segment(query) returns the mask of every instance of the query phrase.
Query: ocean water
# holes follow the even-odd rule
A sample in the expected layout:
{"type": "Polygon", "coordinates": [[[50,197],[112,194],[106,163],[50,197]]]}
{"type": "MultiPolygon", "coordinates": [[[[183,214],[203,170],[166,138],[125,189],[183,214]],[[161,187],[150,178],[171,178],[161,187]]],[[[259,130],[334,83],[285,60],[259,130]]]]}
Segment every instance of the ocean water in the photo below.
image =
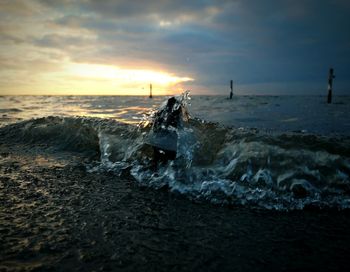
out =
{"type": "Polygon", "coordinates": [[[88,172],[97,174],[102,171],[123,175],[127,172],[137,184],[157,189],[166,187],[172,192],[181,194],[192,200],[207,201],[213,203],[281,210],[302,209],[309,206],[345,209],[350,208],[350,137],[350,97],[336,97],[333,104],[327,104],[324,97],[300,96],[238,96],[230,100],[222,96],[194,96],[186,100],[186,106],[191,115],[190,119],[179,132],[178,151],[176,160],[164,165],[155,173],[151,168],[153,150],[145,141],[150,131],[152,120],[151,115],[167,98],[160,96],[155,98],[126,96],[6,96],[0,99],[2,133],[13,140],[43,143],[57,149],[87,153],[86,157],[90,162],[85,166],[88,172]]]}
{"type": "MultiPolygon", "coordinates": [[[[285,132],[299,131],[320,134],[337,134],[350,135],[350,96],[342,96],[334,97],[332,104],[327,104],[324,96],[237,96],[230,100],[223,96],[192,96],[189,110],[192,116],[206,121],[217,122],[225,126],[230,126],[248,128],[258,128],[272,131],[285,132]]],[[[137,124],[150,109],[157,109],[167,97],[157,96],[152,99],[142,96],[1,96],[0,101],[0,126],[28,119],[51,116],[106,118],[130,124],[137,124]]]]}
{"type": "Polygon", "coordinates": [[[280,96],[240,96],[228,101],[225,96],[195,96],[181,101],[192,116],[178,130],[177,159],[159,165],[155,172],[153,161],[153,148],[147,144],[155,114],[164,104],[168,97],[69,96],[1,96],[0,101],[0,271],[347,271],[349,266],[350,222],[350,97],[334,97],[334,104],[326,105],[324,97],[280,96]]]}

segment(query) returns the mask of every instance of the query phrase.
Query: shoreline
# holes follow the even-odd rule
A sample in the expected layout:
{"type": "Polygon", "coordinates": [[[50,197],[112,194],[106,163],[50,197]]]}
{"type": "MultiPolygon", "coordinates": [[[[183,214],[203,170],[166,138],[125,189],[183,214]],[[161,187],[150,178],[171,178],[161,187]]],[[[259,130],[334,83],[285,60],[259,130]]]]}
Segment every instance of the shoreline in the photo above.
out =
{"type": "Polygon", "coordinates": [[[320,210],[307,210],[286,212],[262,210],[237,207],[221,207],[206,203],[196,203],[163,190],[156,190],[138,186],[129,176],[119,177],[111,173],[90,174],[85,171],[83,159],[78,153],[50,151],[39,145],[8,145],[4,141],[0,146],[1,196],[1,235],[4,241],[0,247],[0,269],[11,271],[37,271],[50,270],[54,271],[77,270],[90,271],[94,270],[143,271],[230,271],[234,270],[245,271],[318,270],[344,270],[349,267],[350,241],[350,211],[320,210]]]}

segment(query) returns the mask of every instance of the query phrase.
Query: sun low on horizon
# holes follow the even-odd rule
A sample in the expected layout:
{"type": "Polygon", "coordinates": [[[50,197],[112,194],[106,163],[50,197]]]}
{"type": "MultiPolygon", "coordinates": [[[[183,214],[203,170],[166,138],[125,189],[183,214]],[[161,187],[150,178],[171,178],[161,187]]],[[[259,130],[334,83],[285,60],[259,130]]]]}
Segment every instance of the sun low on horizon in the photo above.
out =
{"type": "MultiPolygon", "coordinates": [[[[148,95],[152,83],[152,95],[168,95],[178,93],[185,89],[189,89],[188,85],[195,81],[195,74],[172,61],[166,61],[160,56],[158,48],[147,48],[153,44],[139,44],[146,39],[142,33],[136,35],[132,30],[120,32],[120,25],[125,23],[108,16],[104,18],[97,12],[89,12],[82,14],[79,7],[72,8],[73,2],[68,1],[55,4],[49,1],[31,0],[27,1],[0,1],[0,95],[148,95]],[[66,19],[74,21],[77,14],[91,26],[81,22],[61,22],[66,19]],[[113,24],[113,32],[97,26],[101,24],[113,24]]],[[[174,56],[169,50],[165,56],[174,56]]]]}
{"type": "Polygon", "coordinates": [[[137,67],[133,68],[122,68],[118,66],[92,63],[69,63],[64,65],[62,71],[46,75],[48,80],[61,80],[59,87],[56,85],[51,87],[47,85],[46,90],[52,94],[69,95],[67,94],[82,95],[148,95],[150,86],[152,83],[152,91],[154,95],[166,95],[178,92],[183,90],[183,83],[195,80],[190,77],[181,77],[168,72],[155,69],[141,69],[137,67]]]}
{"type": "Polygon", "coordinates": [[[274,1],[266,3],[262,1],[225,0],[221,1],[165,1],[87,0],[0,0],[0,95],[147,95],[151,83],[154,95],[173,94],[188,89],[194,94],[229,95],[231,79],[234,94],[283,95],[321,95],[326,92],[328,71],[332,66],[336,75],[336,94],[349,95],[350,86],[350,39],[346,27],[349,23],[350,2],[342,0],[330,1],[274,1]]]}
{"type": "Polygon", "coordinates": [[[1,92],[4,95],[104,95],[149,95],[150,84],[152,84],[152,91],[154,95],[167,95],[182,92],[184,88],[184,83],[194,81],[193,78],[185,76],[178,76],[172,73],[155,69],[136,68],[122,68],[118,66],[92,63],[78,63],[66,62],[60,65],[61,69],[53,72],[40,71],[38,77],[31,81],[30,85],[20,85],[9,87],[1,92]]]}

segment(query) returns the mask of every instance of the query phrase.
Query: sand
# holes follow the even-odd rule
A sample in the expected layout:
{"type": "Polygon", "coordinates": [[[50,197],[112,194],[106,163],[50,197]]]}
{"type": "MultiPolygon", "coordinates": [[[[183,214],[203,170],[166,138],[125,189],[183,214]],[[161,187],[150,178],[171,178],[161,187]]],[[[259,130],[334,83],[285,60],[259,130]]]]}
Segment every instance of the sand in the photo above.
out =
{"type": "Polygon", "coordinates": [[[86,160],[81,154],[54,150],[48,146],[28,143],[13,144],[0,137],[0,271],[173,271],[323,271],[346,270],[350,265],[350,212],[346,210],[307,210],[286,212],[227,206],[218,206],[208,203],[191,201],[181,196],[170,193],[165,188],[158,190],[138,186],[130,176],[118,176],[112,173],[88,173],[85,168],[86,160]]]}

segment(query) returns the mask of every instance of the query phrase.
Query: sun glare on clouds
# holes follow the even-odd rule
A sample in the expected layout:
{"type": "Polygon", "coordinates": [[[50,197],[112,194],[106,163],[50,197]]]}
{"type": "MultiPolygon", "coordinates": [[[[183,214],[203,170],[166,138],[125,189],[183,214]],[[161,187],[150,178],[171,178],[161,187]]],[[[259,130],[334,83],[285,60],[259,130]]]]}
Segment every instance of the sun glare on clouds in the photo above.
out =
{"type": "MultiPolygon", "coordinates": [[[[165,89],[164,88],[173,86],[183,82],[193,81],[193,78],[187,77],[179,77],[169,73],[151,70],[139,69],[124,69],[114,66],[109,65],[89,64],[75,64],[70,64],[67,68],[67,72],[71,75],[75,77],[80,77],[83,79],[87,79],[90,81],[96,80],[97,82],[102,80],[106,80],[110,81],[114,83],[113,85],[121,85],[126,88],[131,89],[137,86],[147,85],[151,83],[158,85],[160,93],[160,94],[164,94],[165,89]]],[[[129,90],[125,90],[126,93],[129,93],[129,90]]]]}

